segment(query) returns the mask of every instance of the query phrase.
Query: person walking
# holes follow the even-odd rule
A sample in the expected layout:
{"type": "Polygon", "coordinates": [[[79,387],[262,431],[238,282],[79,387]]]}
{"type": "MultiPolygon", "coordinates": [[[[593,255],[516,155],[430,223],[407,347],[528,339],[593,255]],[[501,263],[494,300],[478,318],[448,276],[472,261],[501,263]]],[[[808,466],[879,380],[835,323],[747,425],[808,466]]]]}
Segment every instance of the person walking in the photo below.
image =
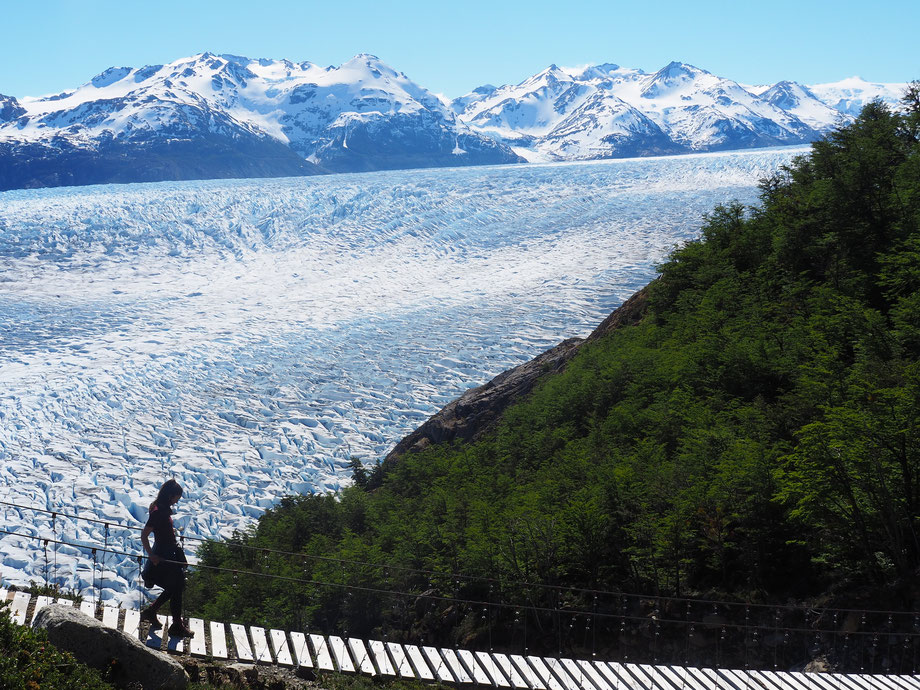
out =
{"type": "Polygon", "coordinates": [[[150,506],[148,519],[141,533],[142,545],[149,558],[142,572],[145,587],[160,586],[164,590],[149,607],[143,610],[140,616],[141,620],[149,623],[155,629],[161,626],[156,613],[169,600],[172,622],[167,633],[173,637],[191,637],[194,633],[187,626],[182,617],[182,603],[185,586],[185,554],[176,539],[172,518],[172,508],[182,496],[183,490],[176,480],[170,479],[162,485],[155,500],[150,506]],[[152,532],[155,537],[152,549],[148,538],[152,532]]]}

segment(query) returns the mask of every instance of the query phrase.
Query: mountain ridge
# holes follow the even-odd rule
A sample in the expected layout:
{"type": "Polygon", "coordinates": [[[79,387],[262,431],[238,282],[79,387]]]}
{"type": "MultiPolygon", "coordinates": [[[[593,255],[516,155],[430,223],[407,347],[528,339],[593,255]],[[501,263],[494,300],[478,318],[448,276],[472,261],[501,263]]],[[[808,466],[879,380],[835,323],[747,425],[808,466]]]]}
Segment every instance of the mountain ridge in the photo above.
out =
{"type": "Polygon", "coordinates": [[[358,55],[338,67],[203,53],[164,65],[107,68],[76,89],[44,97],[24,99],[5,97],[0,102],[0,159],[6,162],[0,188],[30,187],[120,181],[292,175],[402,168],[511,163],[523,160],[505,146],[470,130],[433,94],[368,53],[358,55]],[[127,157],[139,172],[133,179],[120,162],[127,157]],[[170,153],[182,141],[183,156],[170,153]],[[204,155],[195,161],[197,147],[204,155]]]}
{"type": "Polygon", "coordinates": [[[788,81],[762,87],[747,87],[686,63],[674,61],[654,73],[607,63],[570,70],[554,64],[515,85],[484,85],[448,103],[370,53],[361,53],[338,66],[205,52],[161,65],[108,67],[81,86],[55,94],[20,99],[0,94],[0,189],[115,182],[300,175],[406,168],[578,160],[673,154],[804,143],[820,138],[833,126],[851,120],[855,109],[874,97],[896,104],[901,84],[871,84],[855,78],[810,87],[788,81]]]}
{"type": "Polygon", "coordinates": [[[819,139],[835,127],[850,122],[865,104],[877,98],[895,107],[906,84],[871,84],[856,77],[829,84],[808,86],[785,80],[763,87],[746,86],[686,63],[673,61],[652,74],[610,63],[568,70],[554,64],[515,85],[481,87],[452,101],[452,110],[471,127],[509,145],[530,162],[564,161],[724,150],[807,143],[819,139]]]}

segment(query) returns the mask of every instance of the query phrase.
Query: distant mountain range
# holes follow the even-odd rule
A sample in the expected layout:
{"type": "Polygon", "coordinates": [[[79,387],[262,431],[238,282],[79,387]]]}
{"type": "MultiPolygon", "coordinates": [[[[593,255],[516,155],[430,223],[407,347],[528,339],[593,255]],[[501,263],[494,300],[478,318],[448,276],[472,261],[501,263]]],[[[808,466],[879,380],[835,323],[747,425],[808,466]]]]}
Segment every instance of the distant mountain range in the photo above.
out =
{"type": "Polygon", "coordinates": [[[570,71],[553,66],[514,86],[483,86],[449,104],[371,55],[359,55],[338,67],[205,53],[164,65],[110,68],[73,91],[37,98],[18,99],[0,94],[0,189],[116,182],[299,175],[384,169],[643,156],[803,143],[852,118],[865,103],[877,97],[894,105],[906,85],[868,83],[857,78],[809,87],[786,81],[770,86],[745,87],[692,66],[674,62],[653,74],[607,64],[570,71]]]}
{"type": "Polygon", "coordinates": [[[745,86],[684,63],[673,62],[654,73],[607,64],[567,71],[554,65],[519,84],[499,87],[482,86],[450,103],[458,118],[475,130],[508,145],[529,161],[575,160],[710,151],[806,143],[820,137],[835,126],[851,120],[865,104],[876,98],[897,106],[906,84],[871,84],[856,77],[836,83],[808,87],[786,80],[770,86],[745,86]]]}

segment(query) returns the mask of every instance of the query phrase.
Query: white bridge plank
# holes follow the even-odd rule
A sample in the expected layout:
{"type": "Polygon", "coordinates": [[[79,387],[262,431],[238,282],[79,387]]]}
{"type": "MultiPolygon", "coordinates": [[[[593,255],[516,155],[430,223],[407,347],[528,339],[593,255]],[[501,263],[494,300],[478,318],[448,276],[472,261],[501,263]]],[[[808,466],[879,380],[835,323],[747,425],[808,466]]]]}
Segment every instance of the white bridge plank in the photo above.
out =
{"type": "Polygon", "coordinates": [[[435,674],[426,661],[425,656],[419,647],[415,645],[405,645],[405,650],[408,655],[415,670],[421,680],[434,680],[435,674]]]}
{"type": "Polygon", "coordinates": [[[167,651],[181,654],[184,650],[184,643],[182,638],[171,635],[168,631],[173,622],[173,618],[170,616],[166,616],[162,635],[166,637],[167,651]]]}
{"type": "MultiPolygon", "coordinates": [[[[469,684],[473,682],[472,679],[463,667],[458,658],[454,650],[442,648],[440,651],[441,656],[447,664],[448,668],[458,684],[469,684]]],[[[427,650],[430,648],[424,648],[430,660],[431,656],[427,650]]]]}
{"type": "Polygon", "coordinates": [[[659,674],[659,676],[664,678],[672,684],[679,688],[686,688],[686,690],[712,690],[715,688],[722,690],[725,685],[727,685],[726,681],[722,680],[722,684],[717,686],[713,684],[713,680],[706,678],[705,674],[696,674],[683,667],[676,667],[661,665],[657,665],[653,667],[659,674]]]}
{"type": "MultiPolygon", "coordinates": [[[[399,676],[405,678],[416,678],[412,666],[407,656],[407,652],[401,645],[391,642],[387,642],[386,646],[396,666],[399,676]]],[[[419,678],[426,680],[433,680],[433,676],[422,659],[422,663],[427,674],[424,678],[420,675],[419,678]]],[[[418,655],[421,660],[420,651],[418,655]]]]}
{"type": "Polygon", "coordinates": [[[590,662],[585,660],[578,660],[577,663],[584,673],[598,690],[615,690],[590,662]]]}
{"type": "Polygon", "coordinates": [[[734,690],[762,690],[762,686],[751,678],[746,672],[740,670],[730,669],[719,669],[718,671],[721,676],[725,678],[731,683],[730,687],[734,690]]]}
{"type": "MultiPolygon", "coordinates": [[[[856,674],[857,679],[861,680],[864,686],[873,687],[872,682],[883,683],[885,690],[916,690],[920,689],[920,680],[918,677],[886,675],[877,676],[873,676],[865,674],[856,674]]],[[[826,674],[828,677],[827,684],[829,684],[835,689],[844,686],[839,682],[835,682],[835,677],[841,674],[826,674]]]]}
{"type": "Polygon", "coordinates": [[[301,632],[294,631],[290,633],[292,646],[298,667],[313,668],[313,663],[307,643],[306,636],[301,632]]]}
{"type": "MultiPolygon", "coordinates": [[[[501,653],[494,653],[493,658],[503,673],[509,680],[512,686],[517,690],[528,690],[534,686],[530,684],[528,677],[523,674],[516,666],[510,657],[501,653]]],[[[528,664],[527,668],[530,676],[535,680],[537,680],[528,664]]],[[[526,664],[522,657],[517,657],[521,660],[526,664]]]]}
{"type": "Polygon", "coordinates": [[[209,627],[210,627],[211,649],[211,654],[214,658],[227,660],[228,656],[226,635],[224,623],[211,621],[209,627]]]}
{"type": "Polygon", "coordinates": [[[315,655],[317,667],[321,670],[328,671],[336,671],[329,648],[324,637],[316,634],[310,634],[309,639],[315,655]]]}
{"type": "Polygon", "coordinates": [[[634,680],[619,663],[610,663],[595,661],[594,665],[602,675],[615,690],[641,690],[634,680]]]}
{"type": "Polygon", "coordinates": [[[800,679],[799,675],[795,675],[789,672],[781,671],[777,671],[776,674],[780,680],[784,683],[784,687],[788,687],[791,690],[813,690],[813,688],[807,680],[800,679]]]}
{"type": "Polygon", "coordinates": [[[231,634],[236,652],[236,657],[242,661],[254,662],[254,657],[250,646],[245,627],[239,624],[230,623],[231,634]]]}
{"type": "Polygon", "coordinates": [[[748,673],[753,677],[758,679],[762,686],[768,690],[786,690],[779,679],[769,671],[753,670],[748,673]]]}
{"type": "Polygon", "coordinates": [[[548,690],[567,690],[556,678],[549,669],[542,658],[534,656],[528,656],[527,660],[536,673],[544,686],[548,690]]]}
{"type": "Polygon", "coordinates": [[[288,645],[287,638],[285,632],[277,629],[270,629],[269,635],[276,660],[279,665],[289,666],[293,666],[294,664],[288,645]]]}
{"type": "Polygon", "coordinates": [[[272,664],[273,660],[269,650],[267,638],[264,628],[257,626],[250,626],[250,631],[253,647],[254,658],[257,663],[263,663],[272,664]]]}
{"type": "Polygon", "coordinates": [[[25,624],[27,611],[31,596],[28,592],[19,591],[14,593],[10,611],[12,620],[17,624],[21,626],[25,624]]]}
{"type": "Polygon", "coordinates": [[[199,618],[189,618],[189,628],[193,631],[194,635],[191,639],[189,647],[190,655],[202,657],[207,656],[207,650],[206,646],[204,621],[199,618]]]}
{"type": "Polygon", "coordinates": [[[480,665],[490,678],[494,686],[499,687],[510,688],[512,685],[506,677],[502,670],[497,663],[488,653],[482,651],[474,653],[480,665]]]}
{"type": "Polygon", "coordinates": [[[562,684],[566,690],[582,690],[577,681],[568,674],[560,660],[553,657],[544,657],[544,661],[550,670],[562,684]]]}
{"type": "Polygon", "coordinates": [[[440,655],[437,649],[426,645],[422,650],[426,659],[431,666],[432,669],[439,681],[451,683],[460,681],[455,681],[445,660],[440,655]]]}
{"type": "MultiPolygon", "coordinates": [[[[145,641],[145,645],[156,650],[161,650],[163,643],[163,635],[165,635],[166,617],[157,614],[157,619],[160,624],[160,628],[154,629],[151,625],[148,629],[147,637],[145,641]]],[[[115,620],[117,624],[117,615],[115,620]]],[[[116,628],[117,630],[117,626],[112,626],[116,628]]]]}
{"type": "Polygon", "coordinates": [[[486,672],[482,669],[475,656],[470,650],[456,650],[456,653],[472,678],[477,685],[492,685],[492,681],[486,672]]]}
{"type": "Polygon", "coordinates": [[[96,615],[96,607],[94,602],[89,600],[84,600],[80,605],[80,611],[89,616],[95,619],[96,615]]]}
{"type": "Polygon", "coordinates": [[[386,651],[386,648],[383,642],[379,640],[369,640],[368,644],[370,651],[380,675],[385,676],[390,676],[394,677],[397,675],[395,670],[386,651]]]}
{"type": "Polygon", "coordinates": [[[702,682],[705,688],[717,688],[720,690],[747,690],[746,686],[738,682],[737,678],[729,674],[723,673],[722,669],[700,668],[686,668],[688,674],[702,677],[702,682]]]}
{"type": "Polygon", "coordinates": [[[350,656],[346,645],[342,637],[330,635],[328,639],[339,671],[345,673],[355,673],[355,667],[350,656]]]}
{"type": "Polygon", "coordinates": [[[525,657],[521,655],[510,655],[509,658],[521,674],[529,686],[534,690],[548,690],[548,689],[540,676],[525,657]]]}
{"type": "Polygon", "coordinates": [[[347,643],[357,668],[361,673],[372,676],[376,676],[377,674],[369,653],[363,641],[357,638],[348,638],[347,643]]]}
{"type": "Polygon", "coordinates": [[[367,645],[371,652],[371,656],[374,660],[374,664],[377,668],[377,672],[382,676],[396,676],[396,671],[387,653],[387,649],[380,640],[368,640],[367,645]]]}
{"type": "Polygon", "coordinates": [[[35,603],[30,623],[33,624],[38,613],[41,609],[46,607],[53,603],[52,597],[46,596],[38,596],[35,601],[35,603]]]}
{"type": "MultiPolygon", "coordinates": [[[[857,674],[853,674],[848,677],[857,681],[855,685],[861,690],[868,688],[871,690],[900,690],[898,685],[889,681],[887,677],[882,675],[874,676],[868,676],[857,674]]],[[[837,690],[846,687],[843,683],[835,682],[831,673],[808,673],[803,674],[814,690],[837,690]]]]}
{"type": "Polygon", "coordinates": [[[109,606],[102,606],[102,622],[104,626],[113,629],[118,629],[118,617],[119,611],[117,608],[109,606]]]}
{"type": "Polygon", "coordinates": [[[622,666],[625,670],[634,680],[639,688],[646,690],[656,690],[657,686],[650,676],[645,672],[641,665],[632,663],[622,664],[622,666]]]}
{"type": "MultiPolygon", "coordinates": [[[[570,677],[574,680],[578,687],[584,690],[595,690],[595,687],[587,675],[583,668],[578,665],[575,661],[569,658],[560,658],[559,661],[570,677]]],[[[601,688],[597,688],[596,690],[602,690],[601,688]]]]}
{"type": "Polygon", "coordinates": [[[133,609],[126,609],[123,625],[123,631],[128,635],[135,639],[139,639],[140,611],[133,609]]]}
{"type": "Polygon", "coordinates": [[[896,677],[898,682],[903,686],[912,690],[920,690],[920,675],[904,675],[896,677]]]}

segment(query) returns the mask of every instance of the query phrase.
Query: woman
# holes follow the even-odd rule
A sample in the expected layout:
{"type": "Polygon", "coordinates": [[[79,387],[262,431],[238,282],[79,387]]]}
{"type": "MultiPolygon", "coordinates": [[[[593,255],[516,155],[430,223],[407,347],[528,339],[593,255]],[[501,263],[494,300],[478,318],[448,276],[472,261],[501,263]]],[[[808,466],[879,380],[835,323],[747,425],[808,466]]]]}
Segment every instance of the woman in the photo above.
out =
{"type": "Polygon", "coordinates": [[[164,590],[153,603],[141,613],[141,620],[149,622],[152,628],[161,627],[156,614],[159,609],[166,601],[170,601],[170,608],[173,621],[168,630],[169,635],[175,637],[191,637],[193,633],[182,620],[182,600],[185,584],[185,556],[183,550],[177,543],[172,521],[172,506],[178,502],[183,493],[181,486],[174,479],[170,479],[161,486],[156,499],[150,506],[148,520],[140,535],[144,550],[150,557],[142,573],[145,586],[159,585],[164,590]],[[154,535],[154,544],[152,549],[148,539],[151,531],[154,535]]]}

